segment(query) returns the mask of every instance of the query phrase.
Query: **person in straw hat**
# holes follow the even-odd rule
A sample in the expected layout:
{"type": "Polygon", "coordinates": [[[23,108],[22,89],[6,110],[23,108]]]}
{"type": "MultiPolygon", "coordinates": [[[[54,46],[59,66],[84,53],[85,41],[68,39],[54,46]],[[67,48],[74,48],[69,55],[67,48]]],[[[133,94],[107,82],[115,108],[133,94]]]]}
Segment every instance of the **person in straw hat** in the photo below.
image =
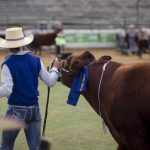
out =
{"type": "MultiPolygon", "coordinates": [[[[21,27],[14,27],[6,29],[6,37],[0,41],[0,48],[9,48],[11,52],[6,58],[2,64],[2,68],[1,77],[2,85],[0,88],[0,97],[8,97],[8,109],[5,115],[12,115],[18,118],[17,119],[25,122],[28,127],[24,130],[28,145],[30,150],[37,150],[39,149],[41,134],[40,132],[41,128],[41,117],[38,99],[39,94],[38,89],[38,77],[46,84],[49,86],[54,86],[60,74],[58,70],[60,63],[57,58],[56,58],[50,71],[51,72],[47,72],[40,58],[30,53],[26,47],[29,44],[33,41],[34,37],[32,34],[27,36],[25,36],[21,27]]],[[[2,135],[1,150],[13,150],[15,140],[20,130],[20,129],[13,130],[3,131],[2,135]]]]}

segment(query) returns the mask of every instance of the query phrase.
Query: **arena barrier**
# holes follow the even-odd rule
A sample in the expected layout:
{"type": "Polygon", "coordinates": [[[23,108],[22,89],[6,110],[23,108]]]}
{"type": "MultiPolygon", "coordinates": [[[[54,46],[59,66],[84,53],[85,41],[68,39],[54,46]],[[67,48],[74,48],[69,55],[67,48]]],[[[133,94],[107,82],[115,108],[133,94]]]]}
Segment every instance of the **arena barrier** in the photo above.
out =
{"type": "Polygon", "coordinates": [[[115,29],[113,30],[66,30],[64,31],[66,40],[66,47],[69,48],[115,48],[116,46],[116,33],[118,33],[119,29],[115,29]]]}
{"type": "MultiPolygon", "coordinates": [[[[116,33],[120,32],[119,31],[119,29],[103,30],[73,30],[67,29],[69,30],[64,30],[66,42],[66,48],[115,48],[116,46],[116,33]]],[[[26,29],[25,34],[33,33],[34,34],[40,33],[53,32],[50,30],[45,30],[44,32],[39,30],[38,29],[38,33],[37,30],[27,30],[26,29]]],[[[53,45],[52,48],[54,47],[53,45]]]]}

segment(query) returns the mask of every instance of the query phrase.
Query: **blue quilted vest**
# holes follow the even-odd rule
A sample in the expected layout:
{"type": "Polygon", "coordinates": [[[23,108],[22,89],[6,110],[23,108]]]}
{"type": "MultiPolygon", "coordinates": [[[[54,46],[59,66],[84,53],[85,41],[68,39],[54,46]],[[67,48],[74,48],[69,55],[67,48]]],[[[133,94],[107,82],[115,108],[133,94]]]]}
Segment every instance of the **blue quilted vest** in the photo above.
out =
{"type": "Polygon", "coordinates": [[[14,86],[13,84],[13,89],[11,94],[8,98],[8,104],[12,105],[23,106],[29,106],[38,105],[38,98],[39,94],[38,89],[38,79],[39,73],[41,69],[41,65],[39,57],[36,56],[29,53],[27,53],[23,55],[11,55],[7,57],[3,64],[6,64],[8,67],[10,71],[13,80],[14,86]]]}

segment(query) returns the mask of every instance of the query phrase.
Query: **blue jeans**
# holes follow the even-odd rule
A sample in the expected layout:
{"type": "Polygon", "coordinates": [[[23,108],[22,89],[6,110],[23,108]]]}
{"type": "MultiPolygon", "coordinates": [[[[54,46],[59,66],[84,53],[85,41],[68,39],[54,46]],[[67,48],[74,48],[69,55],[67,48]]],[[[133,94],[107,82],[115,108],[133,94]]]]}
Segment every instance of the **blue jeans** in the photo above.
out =
{"type": "MultiPolygon", "coordinates": [[[[39,148],[40,141],[41,135],[41,117],[40,110],[38,106],[31,106],[27,107],[23,106],[9,106],[7,111],[6,114],[7,115],[12,115],[23,121],[27,124],[27,128],[25,129],[24,130],[28,145],[30,150],[38,150],[39,148]]],[[[16,129],[18,130],[13,130],[3,131],[2,136],[1,150],[13,150],[15,140],[20,130],[21,129],[16,129]]]]}

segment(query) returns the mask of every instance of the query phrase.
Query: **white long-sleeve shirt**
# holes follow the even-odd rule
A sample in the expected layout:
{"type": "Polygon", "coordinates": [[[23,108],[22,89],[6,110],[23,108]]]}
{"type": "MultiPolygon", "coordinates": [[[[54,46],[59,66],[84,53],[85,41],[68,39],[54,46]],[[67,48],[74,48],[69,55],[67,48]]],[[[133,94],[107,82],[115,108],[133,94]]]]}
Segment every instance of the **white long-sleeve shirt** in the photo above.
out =
{"type": "MultiPolygon", "coordinates": [[[[11,95],[13,87],[13,80],[9,69],[5,63],[2,68],[1,77],[2,86],[0,86],[0,97],[7,97],[11,95]]],[[[54,67],[49,71],[51,72],[49,72],[46,70],[44,65],[42,61],[41,62],[41,69],[39,73],[39,78],[48,86],[54,86],[60,74],[59,73],[58,69],[54,67]]],[[[16,55],[23,55],[27,53],[29,51],[23,50],[18,51],[20,52],[13,54],[16,55]]]]}

